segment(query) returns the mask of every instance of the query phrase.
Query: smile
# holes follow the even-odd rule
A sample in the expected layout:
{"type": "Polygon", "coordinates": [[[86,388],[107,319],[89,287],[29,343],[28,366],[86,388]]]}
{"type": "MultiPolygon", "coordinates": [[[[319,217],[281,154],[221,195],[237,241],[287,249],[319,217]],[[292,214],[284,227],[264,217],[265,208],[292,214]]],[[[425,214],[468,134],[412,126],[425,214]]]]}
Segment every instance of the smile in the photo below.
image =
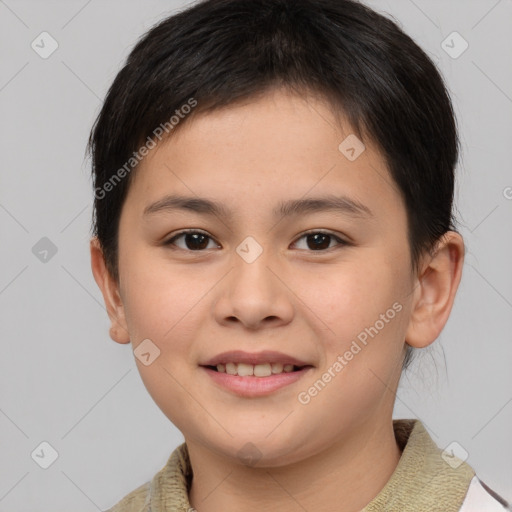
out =
{"type": "Polygon", "coordinates": [[[231,362],[224,364],[218,364],[215,366],[207,366],[211,369],[220,373],[226,373],[230,375],[237,375],[243,377],[251,376],[258,377],[267,377],[273,375],[285,373],[290,373],[302,369],[303,367],[291,364],[273,363],[266,363],[253,365],[245,363],[236,363],[231,362]]]}
{"type": "Polygon", "coordinates": [[[236,395],[247,398],[265,397],[271,394],[302,379],[314,367],[309,365],[301,367],[293,365],[284,365],[276,363],[268,363],[253,365],[242,363],[238,364],[234,363],[227,363],[214,366],[199,366],[212,380],[215,385],[236,395]]]}

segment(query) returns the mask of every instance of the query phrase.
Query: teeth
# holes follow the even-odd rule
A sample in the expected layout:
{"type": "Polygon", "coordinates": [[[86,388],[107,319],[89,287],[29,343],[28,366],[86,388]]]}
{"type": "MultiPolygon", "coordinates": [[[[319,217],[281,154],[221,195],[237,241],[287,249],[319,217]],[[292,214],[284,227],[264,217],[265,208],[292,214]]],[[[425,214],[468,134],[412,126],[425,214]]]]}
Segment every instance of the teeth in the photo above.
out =
{"type": "Polygon", "coordinates": [[[284,365],[280,363],[267,363],[254,365],[242,363],[231,363],[219,364],[216,367],[218,372],[222,373],[226,373],[231,375],[264,377],[269,376],[273,374],[288,373],[293,371],[294,365],[290,364],[284,365]]]}
{"type": "MultiPolygon", "coordinates": [[[[227,363],[225,367],[227,373],[231,375],[236,375],[237,373],[237,365],[236,365],[233,363],[227,363]]],[[[217,370],[220,371],[219,366],[217,366],[217,370]]]]}
{"type": "Polygon", "coordinates": [[[282,373],[283,371],[283,364],[279,363],[272,363],[271,367],[273,375],[274,374],[282,373]]]}
{"type": "Polygon", "coordinates": [[[253,374],[258,377],[264,377],[272,375],[272,368],[270,364],[266,363],[267,364],[259,364],[254,366],[254,369],[253,374]]]}
{"type": "Polygon", "coordinates": [[[256,368],[252,365],[247,364],[239,363],[237,368],[237,372],[239,376],[250,376],[254,374],[254,369],[256,368]]]}

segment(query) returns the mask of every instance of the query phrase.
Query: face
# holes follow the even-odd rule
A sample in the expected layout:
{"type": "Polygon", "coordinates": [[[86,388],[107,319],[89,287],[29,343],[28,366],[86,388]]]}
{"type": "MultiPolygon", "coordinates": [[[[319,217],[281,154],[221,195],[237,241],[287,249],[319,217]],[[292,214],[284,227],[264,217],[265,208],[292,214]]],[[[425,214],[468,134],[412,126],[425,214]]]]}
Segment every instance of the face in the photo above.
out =
{"type": "MultiPolygon", "coordinates": [[[[260,465],[277,466],[301,460],[361,434],[368,426],[390,421],[395,388],[400,375],[406,332],[410,316],[413,287],[405,207],[382,158],[369,142],[361,153],[353,138],[340,145],[352,132],[348,125],[337,122],[327,104],[318,99],[297,97],[281,90],[257,100],[195,117],[166,142],[150,152],[141,163],[123,206],[119,230],[119,268],[123,318],[134,350],[145,340],[150,353],[148,366],[135,359],[145,386],[165,415],[181,430],[186,440],[233,459],[246,455],[260,458],[260,465]],[[220,357],[220,363],[258,362],[261,376],[281,368],[278,363],[293,362],[303,369],[264,377],[231,375],[204,367],[218,355],[230,351],[246,352],[220,357]],[[164,199],[171,195],[211,201],[219,206],[218,212],[197,201],[184,206],[164,199]],[[338,198],[337,206],[328,208],[321,201],[338,198]],[[296,201],[295,208],[280,208],[296,201]]],[[[234,367],[241,373],[254,367],[234,367]]]]}

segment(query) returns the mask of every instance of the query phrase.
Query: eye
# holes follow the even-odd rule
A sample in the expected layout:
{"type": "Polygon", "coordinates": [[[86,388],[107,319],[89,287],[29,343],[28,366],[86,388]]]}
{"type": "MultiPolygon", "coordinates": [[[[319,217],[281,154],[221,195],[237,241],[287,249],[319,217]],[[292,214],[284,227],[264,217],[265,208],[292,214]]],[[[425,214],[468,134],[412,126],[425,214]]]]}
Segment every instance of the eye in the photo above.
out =
{"type": "Polygon", "coordinates": [[[194,230],[187,230],[179,233],[174,236],[163,244],[166,245],[176,245],[175,241],[183,237],[185,243],[185,247],[178,246],[179,248],[184,250],[199,251],[208,248],[208,239],[212,241],[214,240],[206,234],[200,231],[194,230]]]}
{"type": "Polygon", "coordinates": [[[322,231],[312,231],[302,235],[298,240],[305,238],[307,239],[306,244],[307,248],[313,251],[321,251],[326,249],[330,249],[330,242],[334,240],[339,244],[337,245],[345,246],[350,244],[337,236],[331,233],[322,231]]]}
{"type": "MultiPolygon", "coordinates": [[[[167,246],[175,245],[180,249],[192,251],[201,251],[208,248],[208,241],[214,242],[212,238],[204,232],[192,229],[179,232],[163,244],[167,246]],[[180,246],[175,242],[183,237],[184,246],[180,246]]],[[[333,240],[337,242],[337,245],[346,246],[350,244],[332,233],[321,231],[311,231],[302,235],[298,240],[306,238],[306,248],[315,251],[322,251],[327,249],[331,249],[330,245],[333,240]]],[[[220,247],[215,242],[213,246],[220,247]]]]}

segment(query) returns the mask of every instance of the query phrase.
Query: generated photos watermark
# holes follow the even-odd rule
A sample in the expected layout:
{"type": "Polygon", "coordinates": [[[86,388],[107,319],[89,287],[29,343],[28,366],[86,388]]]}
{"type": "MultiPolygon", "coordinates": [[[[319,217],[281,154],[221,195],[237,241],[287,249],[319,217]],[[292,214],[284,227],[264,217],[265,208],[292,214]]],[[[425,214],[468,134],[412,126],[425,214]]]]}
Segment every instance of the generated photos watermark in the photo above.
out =
{"type": "Polygon", "coordinates": [[[403,308],[402,304],[396,302],[384,313],[380,314],[379,318],[373,325],[362,330],[352,342],[349,349],[345,351],[343,355],[338,355],[335,362],[305,391],[301,391],[297,396],[299,403],[306,405],[324,389],[348,364],[368,343],[369,337],[373,339],[393,319],[403,308]]]}
{"type": "Polygon", "coordinates": [[[153,149],[157,146],[156,137],[160,142],[165,133],[169,134],[174,127],[197,105],[197,100],[191,97],[180,108],[175,110],[175,115],[171,116],[168,121],[157,126],[153,131],[154,138],[148,136],[146,142],[136,151],[133,154],[109,179],[109,180],[100,187],[96,187],[94,191],[94,195],[96,199],[101,200],[105,198],[108,192],[114,189],[121,180],[126,177],[139,162],[153,149]]]}

